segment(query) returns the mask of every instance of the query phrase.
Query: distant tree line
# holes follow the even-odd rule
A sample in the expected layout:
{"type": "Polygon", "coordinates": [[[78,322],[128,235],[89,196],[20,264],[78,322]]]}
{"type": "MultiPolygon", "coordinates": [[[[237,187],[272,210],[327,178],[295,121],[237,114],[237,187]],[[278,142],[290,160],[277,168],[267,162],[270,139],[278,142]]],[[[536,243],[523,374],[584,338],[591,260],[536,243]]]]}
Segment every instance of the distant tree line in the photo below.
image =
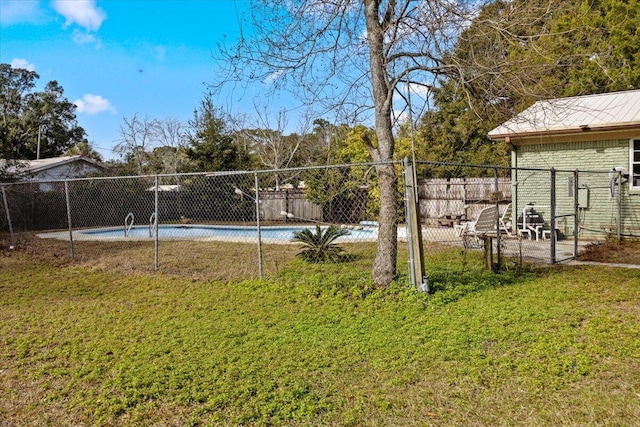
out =
{"type": "MultiPolygon", "coordinates": [[[[490,1],[459,36],[447,61],[453,65],[433,83],[425,82],[430,103],[415,115],[413,126],[406,120],[397,123],[394,158],[399,159],[411,154],[411,136],[418,159],[475,164],[509,165],[508,148],[487,139],[488,131],[540,99],[608,92],[640,88],[640,2],[636,0],[540,0],[530,1],[490,1]],[[540,15],[541,7],[554,12],[540,15]],[[505,36],[505,28],[509,28],[509,37],[505,36]]],[[[275,124],[271,127],[265,111],[256,111],[256,120],[234,117],[215,105],[212,94],[206,94],[194,110],[193,118],[185,124],[174,118],[151,118],[137,114],[122,119],[115,152],[120,158],[112,162],[118,174],[136,174],[265,169],[275,170],[301,166],[365,162],[373,160],[365,144],[376,139],[375,129],[360,125],[335,124],[318,117],[309,124],[301,123],[297,132],[286,133],[288,119],[286,111],[277,111],[275,124]]],[[[85,130],[77,124],[74,105],[65,98],[63,89],[55,80],[47,83],[43,91],[35,91],[38,73],[0,63],[0,160],[36,159],[40,139],[40,156],[44,158],[68,154],[78,154],[101,159],[87,139],[85,130]]],[[[274,188],[302,179],[299,174],[273,174],[274,188]]],[[[349,176],[350,186],[366,183],[369,174],[359,170],[361,177],[349,176]]],[[[336,187],[342,187],[344,179],[333,178],[336,187]]],[[[417,104],[424,99],[415,97],[417,104]]]]}
{"type": "Polygon", "coordinates": [[[17,160],[36,159],[38,155],[42,158],[58,156],[70,150],[82,150],[88,147],[85,130],[77,125],[75,113],[76,106],[65,98],[63,88],[54,80],[47,83],[43,91],[36,91],[35,87],[39,76],[36,72],[12,67],[8,64],[0,64],[0,159],[4,159],[0,165],[0,175],[17,160]]]}
{"type": "Polygon", "coordinates": [[[418,135],[419,158],[423,160],[505,165],[509,164],[508,147],[488,140],[487,132],[520,112],[538,100],[636,89],[640,88],[640,3],[636,0],[527,0],[502,1],[488,3],[466,30],[462,32],[448,61],[452,65],[449,73],[441,77],[431,89],[431,107],[419,116],[416,126],[418,135]]]}

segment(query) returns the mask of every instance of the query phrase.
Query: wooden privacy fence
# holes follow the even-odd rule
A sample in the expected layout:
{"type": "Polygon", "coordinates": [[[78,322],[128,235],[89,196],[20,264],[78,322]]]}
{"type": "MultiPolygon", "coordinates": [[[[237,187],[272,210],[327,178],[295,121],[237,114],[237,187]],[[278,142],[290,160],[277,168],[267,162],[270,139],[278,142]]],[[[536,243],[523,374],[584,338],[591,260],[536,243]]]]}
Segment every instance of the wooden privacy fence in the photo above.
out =
{"type": "Polygon", "coordinates": [[[448,179],[441,178],[437,179],[422,179],[418,181],[418,189],[420,213],[424,224],[432,226],[452,225],[464,219],[470,220],[477,217],[481,209],[497,200],[502,204],[508,204],[511,200],[511,193],[512,187],[510,178],[498,178],[496,184],[496,178],[454,178],[448,179]]]}
{"type": "Polygon", "coordinates": [[[279,191],[260,191],[259,196],[261,203],[260,214],[263,221],[284,221],[287,217],[285,212],[292,215],[295,219],[303,219],[315,221],[323,221],[323,207],[306,200],[306,192],[303,190],[281,190],[279,191]]]}

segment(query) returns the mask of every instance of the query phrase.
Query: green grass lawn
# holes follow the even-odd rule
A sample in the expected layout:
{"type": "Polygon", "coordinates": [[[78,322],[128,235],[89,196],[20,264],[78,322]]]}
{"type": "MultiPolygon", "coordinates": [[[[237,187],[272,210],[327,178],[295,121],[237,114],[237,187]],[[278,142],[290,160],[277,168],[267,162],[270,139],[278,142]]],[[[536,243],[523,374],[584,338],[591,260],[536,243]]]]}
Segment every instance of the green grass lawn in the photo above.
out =
{"type": "Polygon", "coordinates": [[[298,260],[283,262],[269,280],[232,282],[135,271],[116,272],[112,269],[21,252],[0,255],[0,426],[256,425],[415,426],[434,425],[494,426],[501,425],[540,426],[632,426],[640,421],[640,272],[600,267],[559,267],[495,275],[471,269],[451,268],[446,254],[428,265],[435,293],[429,297],[400,284],[378,291],[361,274],[369,269],[367,262],[309,266],[298,260]]]}

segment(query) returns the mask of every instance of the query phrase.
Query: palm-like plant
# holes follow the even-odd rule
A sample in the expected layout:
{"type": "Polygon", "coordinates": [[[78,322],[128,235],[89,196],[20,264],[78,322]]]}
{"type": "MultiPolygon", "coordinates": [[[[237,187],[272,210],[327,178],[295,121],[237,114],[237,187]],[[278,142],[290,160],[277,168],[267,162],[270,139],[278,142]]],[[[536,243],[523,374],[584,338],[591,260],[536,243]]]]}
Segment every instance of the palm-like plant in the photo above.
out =
{"type": "Polygon", "coordinates": [[[294,232],[292,241],[302,243],[305,247],[296,255],[309,263],[334,262],[340,262],[343,258],[343,250],[340,246],[333,243],[338,238],[349,234],[349,230],[333,225],[323,229],[317,224],[314,232],[310,229],[305,229],[294,232]]]}

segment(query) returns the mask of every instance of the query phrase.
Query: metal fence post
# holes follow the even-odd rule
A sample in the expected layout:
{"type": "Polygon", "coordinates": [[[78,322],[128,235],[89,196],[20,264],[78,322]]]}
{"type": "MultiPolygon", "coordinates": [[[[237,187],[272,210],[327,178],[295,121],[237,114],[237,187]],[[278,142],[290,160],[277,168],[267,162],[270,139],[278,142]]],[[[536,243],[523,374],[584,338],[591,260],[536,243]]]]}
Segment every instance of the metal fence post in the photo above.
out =
{"type": "Polygon", "coordinates": [[[550,255],[551,263],[555,264],[557,260],[556,257],[556,226],[555,228],[556,220],[556,170],[552,167],[550,170],[550,208],[551,212],[550,225],[551,229],[550,236],[551,245],[550,243],[550,255]]]}
{"type": "MultiPolygon", "coordinates": [[[[497,266],[491,265],[491,269],[495,272],[499,272],[502,265],[501,240],[500,213],[499,207],[502,196],[499,188],[498,173],[498,169],[494,167],[494,190],[497,197],[495,197],[496,217],[496,228],[497,262],[497,266]]],[[[490,238],[488,243],[491,244],[490,238]]],[[[494,261],[491,259],[490,264],[494,261]]]]}
{"type": "Polygon", "coordinates": [[[10,250],[16,249],[15,248],[15,239],[14,235],[13,230],[8,203],[4,186],[0,186],[0,188],[2,191],[3,200],[5,209],[6,216],[8,224],[11,242],[10,246],[10,250]]]}
{"type": "Polygon", "coordinates": [[[411,268],[412,284],[419,284],[419,289],[423,291],[430,292],[428,280],[424,275],[424,266],[422,240],[422,231],[418,209],[417,195],[414,169],[414,165],[410,164],[408,158],[405,158],[404,166],[405,172],[405,184],[407,203],[406,224],[408,233],[407,237],[410,247],[410,255],[412,258],[411,268]]]}
{"type": "Polygon", "coordinates": [[[573,190],[574,196],[574,258],[578,257],[578,247],[579,225],[579,198],[578,194],[579,188],[579,171],[577,168],[574,172],[574,186],[573,190]]]}
{"type": "Polygon", "coordinates": [[[412,240],[412,233],[411,228],[409,200],[410,200],[409,191],[409,180],[408,176],[409,170],[408,164],[409,160],[406,156],[403,162],[404,188],[405,218],[407,238],[408,256],[408,270],[409,276],[412,286],[417,286],[417,280],[414,267],[414,258],[412,240]]]}
{"type": "Polygon", "coordinates": [[[65,193],[66,199],[67,215],[68,227],[69,231],[70,251],[70,255],[73,260],[74,257],[74,246],[73,235],[72,222],[71,209],[70,198],[69,194],[68,181],[64,181],[65,193]]]}
{"type": "Polygon", "coordinates": [[[256,221],[257,231],[258,255],[258,262],[259,278],[263,278],[263,263],[261,239],[260,211],[259,188],[259,183],[258,174],[254,172],[255,192],[256,221]]]}
{"type": "Polygon", "coordinates": [[[155,196],[154,221],[155,228],[154,243],[154,271],[157,271],[159,267],[159,248],[158,217],[159,190],[159,179],[157,174],[155,177],[155,196]]]}

